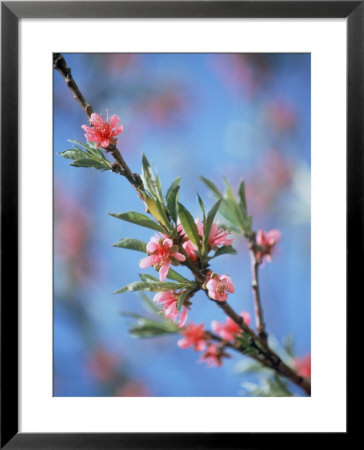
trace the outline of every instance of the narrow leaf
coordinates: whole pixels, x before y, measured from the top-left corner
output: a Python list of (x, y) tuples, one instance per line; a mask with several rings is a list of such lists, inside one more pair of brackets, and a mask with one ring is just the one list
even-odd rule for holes
[(110, 170), (111, 168), (111, 164), (97, 160), (89, 158), (83, 158), (85, 159), (81, 159), (73, 160), (75, 161), (69, 165), (76, 167), (94, 168), (100, 170)]
[(146, 251), (146, 243), (137, 239), (129, 238), (123, 238), (118, 242), (114, 244), (113, 243), (113, 247), (123, 248), (130, 249), (138, 251), (145, 253)]
[(170, 228), (170, 225), (166, 216), (163, 210), (163, 206), (158, 204), (158, 200), (154, 201), (149, 195), (146, 195), (144, 200), (150, 213), (158, 222), (163, 224), (166, 228)]
[(238, 205), (234, 192), (227, 178), (225, 176), (224, 179), (226, 186), (225, 196), (226, 196), (229, 202), (233, 207), (236, 216), (239, 220), (240, 224), (243, 224), (244, 218), (243, 214), (241, 210)]
[(213, 221), (220, 206), (222, 199), (219, 199), (213, 206), (209, 212), (207, 216), (206, 223), (203, 230), (203, 247), (205, 253), (207, 249), (208, 240)]
[(118, 213), (109, 213), (109, 215), (128, 222), (133, 223), (137, 225), (152, 229), (159, 232), (164, 233), (165, 230), (157, 223), (155, 222), (145, 215), (137, 212), (131, 211), (132, 212)]
[(178, 194), (180, 187), (179, 185), (176, 185), (173, 189), (168, 191), (167, 196), (166, 198), (168, 211), (172, 219), (175, 223), (177, 223), (178, 211)]
[(170, 334), (174, 334), (179, 331), (178, 327), (171, 322), (163, 322), (155, 321), (145, 318), (140, 318), (138, 321), (129, 331), (134, 337), (143, 338), (148, 338), (162, 336)]
[(218, 188), (213, 182), (202, 176), (198, 177), (203, 181), (208, 188), (212, 191), (217, 198), (222, 198), (223, 196), (219, 189)]
[(171, 290), (179, 290), (188, 287), (190, 288), (192, 286), (181, 283), (163, 282), (159, 282), (137, 281), (129, 284), (118, 290), (112, 293), (117, 294), (144, 290), (145, 291), (159, 292)]
[(151, 167), (144, 153), (142, 155), (142, 174), (147, 188), (151, 193), (152, 194), (156, 195), (157, 193), (156, 189), (156, 185), (153, 172)]
[(79, 149), (73, 148), (74, 149), (69, 149), (63, 152), (58, 153), (58, 155), (68, 159), (75, 160), (81, 159), (85, 158), (85, 152)]
[(177, 177), (172, 183), (169, 188), (166, 195), (166, 199), (168, 196), (170, 191), (173, 190), (177, 185), (178, 187), (181, 180), (181, 177)]
[(222, 255), (225, 254), (237, 254), (237, 252), (235, 248), (234, 248), (230, 245), (226, 246), (223, 246), (217, 249), (215, 253), (211, 258), (211, 259)]
[(140, 272), (139, 276), (142, 281), (151, 282), (160, 282), (159, 278), (153, 276), (149, 274), (141, 274)]
[(178, 204), (179, 212), (179, 216), (182, 226), (188, 237), (200, 250), (201, 247), (200, 237), (199, 235), (197, 227), (191, 214), (181, 203)]
[(186, 291), (181, 293), (179, 296), (177, 303), (177, 310), (179, 311), (183, 305), (187, 297), (191, 294), (192, 290), (188, 290)]
[(181, 275), (175, 271), (171, 268), (169, 268), (169, 273), (168, 271), (167, 278), (169, 279), (183, 283), (185, 282), (189, 282), (189, 280), (185, 278)]
[(240, 184), (238, 189), (239, 199), (239, 205), (244, 215), (247, 215), (247, 208), (246, 197), (245, 184), (243, 179)]
[(205, 226), (206, 216), (204, 204), (199, 194), (197, 193), (198, 200), (203, 214), (203, 222)]

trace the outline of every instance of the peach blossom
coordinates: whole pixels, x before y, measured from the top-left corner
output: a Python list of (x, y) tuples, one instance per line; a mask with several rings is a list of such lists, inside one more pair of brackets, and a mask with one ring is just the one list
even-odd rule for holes
[[(228, 317), (225, 322), (221, 323), (215, 320), (212, 321), (211, 326), (213, 331), (220, 336), (223, 340), (228, 341), (232, 341), (235, 339), (235, 335), (242, 331), (238, 325), (229, 317)], [(240, 314), (243, 318), (245, 324), (249, 326), (251, 321), (250, 314), (244, 311)]]
[(263, 230), (258, 230), (256, 237), (256, 242), (259, 247), (257, 253), (257, 257), (261, 262), (265, 257), (270, 263), (272, 260), (272, 254), (275, 247), (279, 241), (281, 236), (280, 230), (275, 229), (268, 232), (264, 232)]
[(180, 348), (188, 348), (193, 346), (195, 351), (203, 351), (206, 347), (206, 342), (208, 338), (205, 333), (203, 324), (198, 325), (194, 323), (190, 323), (182, 332), (183, 338), (178, 341), (177, 344)]
[(203, 353), (200, 359), (200, 362), (205, 362), (209, 367), (213, 367), (222, 366), (222, 357), (226, 357), (230, 358), (230, 355), (229, 355), (222, 350), (217, 344), (214, 344), (210, 343), (205, 353)]
[(230, 276), (224, 274), (220, 276), (213, 273), (209, 273), (207, 277), (206, 288), (207, 288), (209, 297), (215, 300), (220, 301), (226, 301), (228, 297), (228, 293), (234, 293), (235, 289)]
[(164, 239), (158, 236), (153, 236), (148, 243), (146, 247), (147, 253), (150, 255), (142, 259), (139, 263), (140, 268), (144, 269), (145, 268), (152, 266), (158, 270), (159, 270), (159, 277), (160, 281), (164, 281), (166, 279), (169, 269), (170, 263), (178, 264), (178, 261), (185, 262), (185, 256), (178, 252), (178, 246), (173, 244), (173, 241), (169, 238)]
[[(217, 223), (213, 223), (210, 230), (208, 240), (208, 244), (210, 248), (216, 250), (218, 246), (227, 245), (232, 245), (233, 239), (229, 236), (229, 232), (219, 227)], [(200, 236), (203, 236), (203, 225), (198, 217), (196, 223)]]
[(117, 124), (120, 122), (120, 118), (116, 115), (113, 115), (109, 120), (107, 111), (107, 119), (105, 122), (102, 116), (97, 114), (98, 113), (93, 113), (90, 118), (90, 126), (86, 125), (82, 125), (81, 128), (86, 132), (85, 135), (86, 139), (90, 142), (95, 142), (99, 148), (100, 147), (107, 148), (111, 144), (117, 143), (115, 137), (123, 131), (123, 126)]
[[(166, 291), (164, 292), (159, 292), (154, 296), (153, 301), (162, 307), (162, 312), (164, 312), (165, 317), (170, 319), (177, 323), (178, 314), (177, 305), (179, 294), (173, 291)], [(179, 318), (178, 324), (181, 329), (184, 326), (187, 320), (187, 308), (183, 307), (182, 311)]]

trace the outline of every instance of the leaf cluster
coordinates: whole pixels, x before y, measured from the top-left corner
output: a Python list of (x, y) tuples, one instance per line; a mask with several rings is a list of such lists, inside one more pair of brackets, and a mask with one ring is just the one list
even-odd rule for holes
[(66, 150), (63, 152), (57, 154), (73, 161), (70, 165), (75, 167), (79, 167), (92, 168), (103, 171), (111, 170), (112, 166), (110, 162), (106, 157), (103, 151), (97, 147), (95, 143), (89, 142), (85, 144), (79, 141), (69, 140), (73, 145), (72, 148)]

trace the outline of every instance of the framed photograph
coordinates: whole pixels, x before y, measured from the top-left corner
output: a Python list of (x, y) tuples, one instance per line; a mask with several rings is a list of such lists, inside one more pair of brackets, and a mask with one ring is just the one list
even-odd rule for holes
[(335, 434), (335, 440), (348, 438), (347, 329), (347, 300), (357, 288), (363, 264), (357, 250), (362, 248), (363, 48), (364, 5), (360, 2), (193, 2), (2, 2), (2, 80), (1, 149), (2, 166), (1, 447), (9, 448), (243, 448), (264, 446), (277, 437), (291, 446), (294, 440)]

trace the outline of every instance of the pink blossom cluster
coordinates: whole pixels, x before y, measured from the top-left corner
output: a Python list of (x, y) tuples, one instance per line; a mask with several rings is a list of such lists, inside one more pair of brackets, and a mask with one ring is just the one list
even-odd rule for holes
[(82, 125), (81, 128), (85, 131), (85, 135), (86, 139), (90, 142), (95, 142), (98, 147), (108, 148), (110, 144), (115, 144), (116, 142), (115, 136), (123, 132), (123, 126), (119, 125), (120, 119), (117, 115), (113, 115), (109, 120), (107, 110), (107, 119), (105, 122), (102, 116), (96, 113), (92, 114), (89, 121), (91, 126), (86, 125)]
[[(193, 347), (195, 351), (204, 351), (200, 358), (200, 362), (205, 362), (210, 367), (222, 366), (222, 359), (225, 357), (231, 357), (224, 351), (223, 346), (211, 342), (211, 335), (205, 332), (203, 324), (198, 325), (194, 323), (191, 323), (186, 326), (182, 332), (183, 337), (176, 344), (181, 348), (185, 349), (191, 347)], [(234, 341), (237, 335), (242, 332), (238, 325), (232, 320), (232, 319), (228, 318), (225, 322), (221, 323), (215, 320), (211, 324), (213, 330), (217, 335), (221, 337), (223, 341), (228, 342)], [(241, 315), (248, 326), (250, 323), (250, 315), (246, 312), (242, 312)]]
[(177, 344), (180, 348), (186, 348), (193, 347), (195, 351), (203, 351), (205, 352), (201, 355), (200, 362), (205, 362), (209, 367), (213, 367), (222, 366), (222, 357), (231, 357), (217, 344), (211, 343), (209, 335), (205, 333), (203, 324), (198, 325), (191, 322), (189, 325), (185, 327), (184, 331), (182, 332), (183, 338), (178, 341)]

